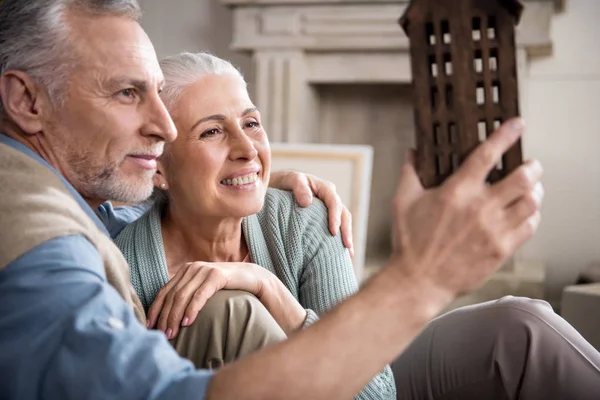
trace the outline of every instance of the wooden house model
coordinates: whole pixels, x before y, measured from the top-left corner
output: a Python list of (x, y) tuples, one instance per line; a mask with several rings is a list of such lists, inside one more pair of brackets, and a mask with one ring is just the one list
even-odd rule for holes
[[(460, 165), (473, 149), (497, 128), (502, 122), (519, 115), (518, 88), (515, 43), (515, 28), (519, 21), (523, 7), (518, 0), (412, 0), (399, 22), (410, 40), (411, 67), (413, 78), (417, 156), (417, 164), (420, 178), (426, 187), (438, 186)], [(521, 145), (520, 141), (503, 156), (502, 161), (490, 172), (489, 181), (494, 182), (508, 174), (522, 163)]]

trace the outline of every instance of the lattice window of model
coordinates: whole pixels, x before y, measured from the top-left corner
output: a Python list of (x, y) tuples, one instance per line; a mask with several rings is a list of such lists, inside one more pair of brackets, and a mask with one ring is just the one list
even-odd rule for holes
[[(490, 135), (500, 122), (519, 115), (515, 44), (515, 26), (520, 18), (522, 6), (518, 0), (412, 0), (400, 22), (410, 41), (411, 66), (414, 88), (417, 155), (420, 178), (426, 187), (437, 186), (466, 159), (472, 150)], [(506, 153), (496, 169), (490, 173), (489, 180), (494, 181), (500, 179), (522, 163), (520, 141)], [(440, 6), (441, 1), (449, 2), (445, 7)]]

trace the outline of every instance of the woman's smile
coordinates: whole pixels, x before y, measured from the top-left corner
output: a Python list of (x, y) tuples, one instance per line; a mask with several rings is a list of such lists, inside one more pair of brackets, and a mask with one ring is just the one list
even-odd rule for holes
[(240, 191), (240, 190), (247, 191), (253, 190), (257, 188), (260, 182), (259, 172), (255, 172), (233, 178), (231, 179), (224, 179), (219, 183), (227, 189), (233, 190)]

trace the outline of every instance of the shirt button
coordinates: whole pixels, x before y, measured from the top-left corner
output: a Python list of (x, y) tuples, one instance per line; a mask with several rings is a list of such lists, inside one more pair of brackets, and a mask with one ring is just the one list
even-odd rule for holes
[(120, 330), (124, 328), (124, 323), (119, 319), (115, 317), (109, 317), (108, 320), (108, 324), (111, 328), (115, 329)]

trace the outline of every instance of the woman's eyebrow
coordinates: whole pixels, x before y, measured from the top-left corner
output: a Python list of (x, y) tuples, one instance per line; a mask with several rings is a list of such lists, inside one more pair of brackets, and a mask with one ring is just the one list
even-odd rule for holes
[(242, 116), (246, 116), (248, 114), (259, 110), (258, 109), (257, 107), (251, 107), (246, 109), (245, 109), (242, 114)]
[(225, 121), (226, 119), (226, 117), (224, 115), (220, 114), (214, 114), (216, 115), (212, 115), (204, 117), (200, 119), (195, 123), (194, 124), (191, 129), (192, 130), (198, 125), (204, 122), (212, 120), (217, 121)]
[[(214, 114), (216, 115), (212, 115), (204, 117), (195, 122), (191, 129), (189, 130), (192, 130), (198, 125), (203, 123), (207, 121), (225, 121), (226, 119), (225, 115), (219, 114)], [(257, 107), (251, 107), (246, 109), (242, 112), (242, 116), (245, 116), (250, 113), (258, 111)]]

